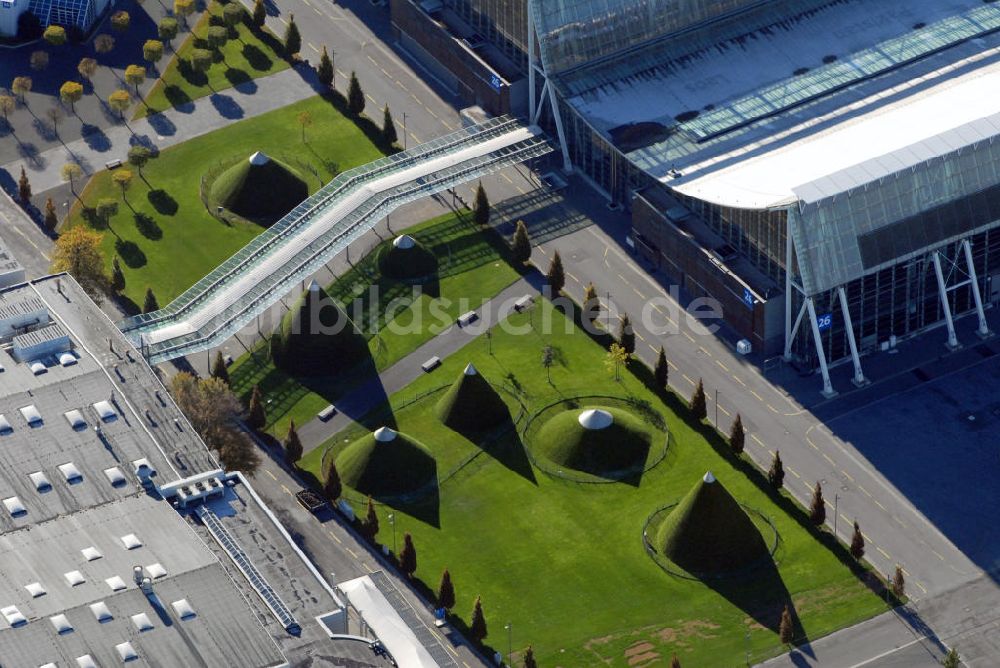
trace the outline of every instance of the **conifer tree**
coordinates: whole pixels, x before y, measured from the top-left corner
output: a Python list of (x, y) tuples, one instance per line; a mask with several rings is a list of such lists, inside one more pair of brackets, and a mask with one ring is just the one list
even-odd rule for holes
[(328, 87), (332, 85), (334, 78), (334, 71), (333, 64), (327, 50), (326, 46), (324, 45), (321, 53), (320, 60), (317, 66), (317, 79), (323, 86)]
[(526, 263), (530, 260), (532, 248), (526, 225), (523, 220), (518, 220), (512, 240), (512, 254), (514, 261), (522, 264)]
[(707, 416), (707, 407), (705, 391), (702, 380), (700, 378), (692, 396), (690, 404), (690, 409), (693, 417), (698, 421), (704, 420)]
[(891, 590), (897, 598), (902, 598), (905, 593), (905, 580), (903, 570), (901, 566), (898, 563), (895, 568), (891, 583)]
[(782, 644), (787, 646), (791, 645), (794, 638), (794, 631), (791, 614), (787, 603), (782, 611), (779, 628), (779, 637)]
[(329, 501), (336, 501), (342, 495), (342, 483), (335, 462), (335, 458), (331, 456), (324, 461), (324, 473), (323, 490), (326, 497)]
[(481, 644), (488, 634), (487, 626), (481, 603), (481, 597), (477, 596), (475, 602), (470, 624), (470, 632), (475, 642)]
[(623, 314), (619, 321), (619, 327), (617, 337), (617, 341), (628, 354), (634, 354), (635, 350), (635, 343), (636, 339), (633, 327), (627, 314)]
[(294, 419), (290, 423), (288, 432), (284, 442), (285, 456), (285, 460), (288, 465), (293, 466), (300, 460), (303, 454), (303, 448), (295, 426)]
[(814, 490), (810, 507), (810, 520), (817, 526), (821, 526), (825, 523), (826, 517), (826, 511), (825, 502), (823, 497), (821, 483), (817, 482)]
[(352, 71), (349, 83), (347, 100), (348, 106), (348, 110), (352, 115), (357, 116), (363, 112), (365, 107), (365, 96), (362, 90), (358, 79), (355, 72)]
[(294, 57), (300, 52), (302, 43), (301, 36), (293, 14), (289, 14), (289, 22), (286, 29), (284, 37), (284, 48), (285, 52), (288, 57)]
[(731, 451), (736, 455), (740, 454), (744, 451), (745, 445), (745, 432), (740, 414), (738, 412), (732, 424), (729, 436), (729, 443)]
[(212, 367), (211, 372), (212, 377), (216, 378), (224, 382), (227, 386), (231, 385), (231, 381), (226, 363), (221, 351), (217, 351)]
[(366, 517), (363, 523), (364, 532), (369, 541), (375, 543), (379, 528), (379, 522), (372, 497), (370, 495), (368, 498)]
[(478, 185), (475, 197), (473, 209), (473, 214), (474, 222), (480, 226), (485, 226), (489, 224), (491, 215), (490, 204), (487, 194), (481, 182)]
[(158, 302), (152, 288), (147, 287), (144, 300), (143, 313), (150, 313), (159, 310)]
[(383, 117), (382, 138), (384, 143), (388, 146), (395, 144), (398, 139), (398, 136), (395, 124), (388, 105), (386, 103), (383, 113)]
[(120, 294), (125, 289), (126, 285), (125, 279), (118, 256), (115, 256), (113, 260), (110, 287), (111, 291), (115, 294)]
[(557, 250), (554, 254), (546, 275), (546, 280), (551, 292), (551, 296), (554, 298), (560, 294), (565, 285), (565, 274), (560, 254)]
[(770, 468), (767, 475), (769, 483), (776, 489), (780, 489), (783, 485), (784, 475), (783, 464), (781, 460), (779, 451), (775, 451)]
[(399, 555), (400, 569), (405, 573), (408, 578), (412, 578), (413, 574), (417, 567), (417, 554), (413, 542), (411, 534), (408, 532), (404, 534), (404, 545)]
[(252, 23), (257, 29), (262, 28), (265, 24), (267, 15), (264, 0), (255, 0), (255, 1), (252, 13)]
[(449, 610), (454, 607), (456, 601), (454, 588), (449, 571), (445, 569), (442, 574), (437, 593), (437, 597), (438, 605), (444, 609)]
[(525, 650), (523, 657), (524, 668), (537, 668), (537, 663), (533, 653), (533, 648), (529, 645)]
[(44, 224), (48, 232), (54, 234), (56, 231), (59, 223), (56, 207), (51, 197), (48, 197), (45, 204), (44, 215)]
[(255, 385), (252, 391), (246, 423), (252, 430), (260, 430), (266, 425), (266, 414), (261, 391), (258, 385)]
[(32, 189), (24, 167), (22, 165), (20, 177), (18, 183), (18, 195), (23, 206), (29, 204), (32, 196)]
[(670, 668), (681, 668), (681, 664), (676, 654), (673, 654), (671, 659)]
[(598, 317), (600, 313), (600, 303), (596, 288), (591, 281), (585, 288), (583, 299), (583, 315), (589, 323), (593, 323)]
[(669, 366), (664, 349), (661, 345), (654, 368), (654, 378), (657, 388), (663, 391), (667, 391), (669, 378)]
[(853, 526), (853, 533), (850, 545), (850, 553), (855, 559), (859, 560), (864, 556), (865, 550), (865, 541), (857, 520), (855, 520)]

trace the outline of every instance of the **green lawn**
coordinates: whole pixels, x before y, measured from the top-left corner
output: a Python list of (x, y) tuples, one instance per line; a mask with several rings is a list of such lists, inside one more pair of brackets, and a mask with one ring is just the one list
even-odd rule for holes
[(206, 73), (195, 71), (189, 64), (190, 55), (197, 48), (207, 49), (205, 37), (212, 22), (222, 24), (222, 4), (214, 0), (190, 33), (181, 33), (187, 36), (145, 98), (145, 104), (137, 106), (135, 119), (190, 102), (242, 83), (287, 69), (289, 65), (283, 54), (280, 41), (266, 30), (258, 33), (245, 23), (235, 27), (238, 37), (231, 37), (216, 53), (214, 63)]
[[(512, 623), (513, 647), (519, 650), (532, 643), (541, 666), (632, 666), (665, 665), (674, 651), (686, 666), (743, 665), (748, 643), (755, 661), (782, 651), (776, 632), (783, 604), (790, 599), (801, 624), (800, 635), (813, 639), (886, 610), (885, 605), (842, 560), (850, 560), (841, 546), (836, 553), (818, 540), (803, 513), (785, 496), (762, 491), (760, 474), (745, 460), (733, 460), (707, 427), (685, 422), (683, 405), (672, 397), (661, 399), (629, 372), (617, 383), (605, 365), (605, 350), (578, 329), (564, 333), (565, 318), (544, 301), (534, 312), (512, 316), (512, 325), (534, 324), (527, 334), (515, 335), (496, 330), (490, 355), (484, 341), (475, 341), (392, 399), (397, 407), (418, 393), (451, 382), (470, 360), (491, 382), (521, 388), (521, 399), (532, 411), (567, 397), (605, 393), (646, 402), (665, 417), (672, 438), (666, 458), (633, 483), (582, 484), (551, 477), (528, 465), (520, 439), (512, 431), (505, 441), (482, 448), (441, 427), (432, 414), (436, 395), (368, 420), (368, 429), (388, 421), (428, 446), (438, 460), (439, 495), (418, 504), (393, 509), (380, 505), (380, 542), (393, 544), (388, 512), (395, 512), (398, 543), (410, 531), (419, 555), (417, 577), (435, 589), (443, 568), (449, 568), (458, 593), (456, 612), (467, 624), (475, 596), (482, 595), (492, 646), (507, 651), (506, 623)], [(646, 518), (659, 507), (680, 500), (709, 469), (740, 502), (770, 516), (779, 534), (776, 565), (742, 579), (701, 582), (667, 575), (644, 551), (641, 535)], [(543, 345), (554, 347), (557, 361), (549, 386), (540, 362)], [(323, 450), (317, 448), (300, 464), (317, 474)], [(553, 335), (537, 334), (543, 316), (552, 317)], [(327, 446), (339, 448), (356, 433), (336, 435)]]
[[(208, 213), (200, 200), (199, 185), (203, 174), (224, 160), (247, 156), (259, 149), (275, 157), (294, 160), (311, 168), (310, 193), (340, 171), (381, 158), (381, 152), (351, 120), (345, 117), (325, 98), (314, 97), (266, 114), (232, 124), (165, 150), (143, 169), (144, 179), (136, 178), (104, 235), (104, 249), (109, 270), (113, 256), (120, 255), (126, 279), (125, 296), (141, 305), (147, 285), (152, 287), (161, 305), (166, 304), (262, 231), (262, 227), (248, 222), (225, 224)], [(111, 179), (114, 172), (103, 170), (95, 174), (80, 197), (89, 207), (95, 207), (101, 198), (122, 199), (121, 192)], [(310, 112), (316, 121), (304, 144), (295, 118), (302, 110)], [(78, 201), (69, 215), (68, 224), (89, 224)]]
[[(508, 262), (506, 244), (491, 231), (481, 231), (472, 224), (469, 216), (447, 214), (405, 230), (439, 258), (437, 279), (425, 284), (415, 294), (413, 285), (380, 276), (377, 257), (390, 242), (389, 238), (326, 289), (332, 298), (348, 306), (348, 312), (368, 337), (374, 367), (380, 370), (387, 368), (451, 325), (458, 315), (477, 307), (515, 281), (518, 275)], [(291, 420), (301, 424), (313, 418), (318, 411), (335, 400), (345, 389), (359, 380), (357, 376), (326, 378), (297, 378), (277, 369), (266, 357), (266, 348), (259, 347), (254, 356), (244, 354), (230, 369), (233, 389), (246, 399), (257, 384), (271, 402), (267, 407), (268, 431), (283, 438)], [(396, 305), (391, 314), (387, 314), (390, 305)]]

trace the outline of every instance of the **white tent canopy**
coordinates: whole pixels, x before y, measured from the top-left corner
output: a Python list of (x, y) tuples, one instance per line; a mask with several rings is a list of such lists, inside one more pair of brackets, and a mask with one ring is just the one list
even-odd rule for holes
[(380, 591), (370, 577), (365, 576), (341, 583), (337, 586), (347, 597), (352, 605), (359, 611), (367, 624), (380, 640), (399, 665), (409, 668), (436, 668), (438, 665)]

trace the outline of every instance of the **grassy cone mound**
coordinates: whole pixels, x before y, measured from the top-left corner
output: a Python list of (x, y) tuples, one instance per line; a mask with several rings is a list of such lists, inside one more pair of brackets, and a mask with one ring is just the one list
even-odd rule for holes
[(382, 428), (353, 442), (342, 451), (335, 461), (342, 483), (360, 492), (374, 497), (395, 496), (415, 492), (436, 479), (436, 461), (425, 446), (405, 435), (386, 427)]
[(598, 406), (580, 410), (567, 410), (553, 416), (540, 429), (535, 439), (534, 451), (560, 466), (600, 476), (634, 470), (641, 470), (645, 463), (651, 442), (650, 435), (639, 418), (625, 410), (609, 407)]
[(352, 321), (317, 282), (313, 281), (308, 288), (296, 301), (284, 316), (280, 325), (272, 335), (270, 343), (271, 354), (276, 366), (287, 372), (303, 376), (328, 375), (351, 368), (368, 354), (367, 343), (363, 336), (356, 331)]
[(404, 234), (395, 238), (391, 243), (386, 245), (381, 249), (378, 259), (379, 268), (383, 275), (390, 278), (403, 280), (420, 278), (435, 275), (438, 269), (438, 262), (435, 256), (429, 250), (413, 237)]
[(666, 517), (657, 532), (656, 545), (662, 554), (683, 568), (694, 573), (724, 573), (746, 567), (769, 557), (769, 549), (758, 529), (745, 511), (714, 476), (709, 471)]
[(211, 186), (211, 197), (214, 202), (239, 215), (249, 219), (279, 219), (308, 197), (308, 184), (295, 169), (258, 151), (247, 160), (240, 161), (219, 175)]
[(439, 419), (448, 427), (458, 432), (481, 431), (497, 426), (510, 417), (508, 408), (499, 394), (470, 362), (463, 372), (437, 403), (436, 412)]

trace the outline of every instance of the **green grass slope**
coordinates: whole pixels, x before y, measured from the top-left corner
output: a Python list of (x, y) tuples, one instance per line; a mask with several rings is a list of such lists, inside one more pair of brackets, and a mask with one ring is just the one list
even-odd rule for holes
[(345, 448), (336, 459), (336, 466), (343, 483), (356, 490), (374, 497), (395, 496), (416, 491), (436, 480), (436, 461), (426, 446), (399, 432), (392, 441), (379, 442), (373, 433), (360, 438)]
[(469, 365), (436, 404), (435, 409), (438, 418), (451, 429), (462, 432), (483, 431), (499, 425), (511, 416), (505, 403), (498, 393), (481, 374)]
[(438, 261), (434, 254), (418, 241), (414, 240), (414, 245), (409, 248), (398, 248), (390, 242), (380, 247), (378, 253), (378, 266), (383, 275), (390, 278), (401, 280), (408, 280), (432, 276), (437, 273)]
[(634, 415), (622, 409), (602, 406), (587, 406), (609, 412), (615, 420), (611, 425), (602, 430), (588, 430), (580, 425), (578, 418), (584, 407), (556, 414), (543, 425), (533, 440), (533, 451), (558, 465), (600, 476), (631, 470), (641, 469), (644, 465), (651, 442), (650, 428)]
[(767, 544), (749, 516), (718, 480), (707, 473), (667, 516), (657, 531), (657, 548), (668, 558), (690, 572), (703, 574), (733, 571), (758, 563), (770, 556)]
[(210, 188), (212, 201), (245, 218), (257, 221), (263, 219), (271, 223), (290, 211), (307, 197), (309, 188), (304, 178), (292, 167), (271, 157), (264, 164), (254, 165), (249, 159), (241, 160), (218, 176)]

